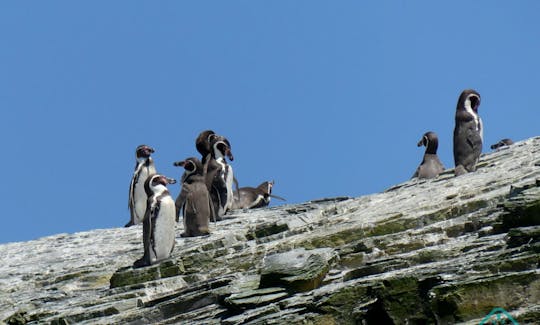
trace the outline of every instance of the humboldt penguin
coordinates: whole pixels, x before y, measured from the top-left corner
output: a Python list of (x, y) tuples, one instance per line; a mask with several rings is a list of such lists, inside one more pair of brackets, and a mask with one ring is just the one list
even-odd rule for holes
[(154, 153), (154, 149), (146, 145), (141, 145), (136, 148), (136, 163), (134, 172), (130, 183), (129, 194), (129, 200), (128, 205), (131, 217), (129, 222), (125, 226), (127, 227), (142, 223), (146, 211), (147, 197), (144, 187), (144, 184), (148, 176), (156, 173), (156, 169), (153, 160), (150, 156)]
[(475, 171), (482, 150), (483, 140), (483, 128), (482, 121), (478, 113), (478, 109), (480, 105), (481, 99), (479, 93), (471, 89), (467, 89), (462, 92), (459, 98), (457, 105), (455, 119), (455, 125), (453, 139), (453, 148), (455, 167), (455, 172), (456, 176), (466, 173)]
[(444, 171), (444, 167), (437, 155), (438, 143), (438, 138), (435, 132), (430, 132), (425, 133), (422, 138), (417, 145), (418, 147), (422, 146), (426, 147), (422, 162), (418, 167), (413, 177), (424, 178), (428, 179), (433, 178), (437, 176)]
[(281, 197), (272, 194), (272, 189), (275, 181), (265, 181), (255, 188), (251, 187), (243, 187), (238, 189), (237, 193), (234, 197), (233, 209), (251, 209), (264, 207), (268, 206), (270, 202), (272, 197), (281, 200), (285, 201), (285, 199)]
[(155, 264), (170, 257), (175, 244), (175, 204), (167, 189), (167, 184), (169, 184), (169, 179), (163, 175), (153, 174), (148, 177), (144, 186), (148, 198), (147, 202), (147, 206), (143, 222), (143, 237), (144, 253), (143, 257), (134, 262), (134, 267), (140, 267)]
[(491, 145), (491, 149), (493, 150), (498, 149), (502, 147), (509, 146), (515, 143), (511, 140), (512, 139), (506, 138), (498, 142), (498, 143)]
[(232, 162), (233, 157), (228, 140), (222, 136), (212, 135), (211, 134), (210, 139), (211, 155), (205, 167), (206, 173), (205, 177), (207, 186), (213, 206), (213, 219), (219, 221), (226, 212), (231, 209), (234, 201), (234, 197), (232, 185), (234, 181), (233, 169), (227, 162), (225, 157), (229, 157)]
[(182, 186), (181, 191), (177, 198), (175, 203), (176, 209), (176, 221), (178, 221), (181, 212), (183, 217), (184, 230), (183, 237), (203, 236), (209, 234), (209, 221), (212, 216), (212, 207), (208, 190), (205, 181), (205, 177), (203, 169), (203, 164), (196, 158), (192, 157), (179, 162), (175, 162), (173, 166), (179, 166), (184, 167), (185, 171), (182, 177)]

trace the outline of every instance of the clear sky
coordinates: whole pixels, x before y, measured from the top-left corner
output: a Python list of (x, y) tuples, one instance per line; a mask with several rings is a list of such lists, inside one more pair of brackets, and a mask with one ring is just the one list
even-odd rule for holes
[[(440, 136), (439, 156), (447, 167), (453, 167), (452, 138), (456, 100), (463, 89), (474, 88), (483, 96), (479, 112), (484, 122), (484, 152), (490, 152), (489, 145), (507, 136), (517, 141), (540, 134), (540, 1), (271, 1), (1, 1), (0, 6), (0, 78), (1, 134), (3, 145), (0, 242), (23, 241), (58, 233), (123, 226), (128, 220), (128, 187), (135, 163), (134, 150), (140, 144), (152, 145), (158, 172), (178, 179), (181, 173), (171, 162), (198, 155), (193, 142), (200, 131), (210, 128), (230, 139), (235, 160), (232, 164), (240, 186), (255, 186), (265, 180), (275, 179), (274, 193), (294, 203), (330, 196), (357, 196), (378, 192), (410, 178), (421, 160), (424, 150), (415, 146), (425, 131), (432, 130)], [(169, 188), (174, 198), (179, 192), (178, 184)]]

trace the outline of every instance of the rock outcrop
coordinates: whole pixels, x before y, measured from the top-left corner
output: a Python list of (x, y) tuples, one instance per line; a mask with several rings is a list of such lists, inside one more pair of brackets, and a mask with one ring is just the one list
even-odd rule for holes
[(393, 187), (382, 193), (355, 198), (336, 198), (250, 211), (238, 211), (212, 227), (211, 236), (181, 239), (182, 225), (177, 226), (177, 242), (171, 259), (155, 266), (133, 269), (130, 265), (142, 255), (141, 226), (51, 236), (33, 241), (0, 245), (0, 319), (9, 324), (36, 323), (68, 324), (77, 323), (95, 324), (202, 323), (242, 324), (246, 323), (379, 324), (449, 324), (458, 323), (477, 324), (496, 307), (502, 308), (521, 324), (538, 322), (540, 317), (540, 139), (535, 137), (482, 157), (477, 172), (457, 177), (449, 169), (434, 180), (411, 180)]

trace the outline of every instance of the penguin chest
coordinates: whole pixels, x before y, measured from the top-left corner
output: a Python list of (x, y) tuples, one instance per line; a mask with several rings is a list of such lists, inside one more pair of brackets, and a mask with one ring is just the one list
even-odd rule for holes
[(219, 170), (216, 176), (217, 187), (220, 193), (220, 211), (220, 215), (224, 214), (227, 210), (232, 209), (234, 201), (233, 192), (233, 178), (234, 180), (233, 170), (231, 166), (226, 163), (221, 159), (216, 160), (219, 165)]
[(437, 176), (444, 171), (444, 167), (436, 155), (425, 154), (423, 163), (420, 165), (418, 173), (418, 178), (433, 178)]
[(157, 203), (159, 206), (159, 213), (152, 215), (152, 223), (153, 227), (152, 232), (151, 255), (152, 263), (168, 258), (174, 247), (175, 241), (175, 204), (170, 195), (168, 195), (161, 198), (161, 200)]
[(227, 209), (231, 209), (233, 205), (234, 201), (233, 192), (233, 183), (234, 177), (232, 167), (229, 165), (227, 165), (227, 170), (225, 174), (225, 182), (227, 190), (227, 203), (226, 205)]
[(144, 167), (140, 169), (137, 175), (134, 175), (133, 202), (134, 216), (135, 220), (133, 220), (134, 224), (142, 223), (146, 211), (147, 203), (147, 195), (144, 188), (144, 184), (146, 180), (150, 174), (155, 173), (155, 168), (151, 167)]

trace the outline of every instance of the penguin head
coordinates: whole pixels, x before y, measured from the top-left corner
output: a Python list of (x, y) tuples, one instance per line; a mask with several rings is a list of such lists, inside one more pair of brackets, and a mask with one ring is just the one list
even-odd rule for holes
[(272, 188), (274, 184), (274, 181), (266, 181), (262, 183), (257, 187), (264, 193), (265, 197), (266, 197), (270, 196), (272, 192)]
[(139, 159), (145, 159), (150, 157), (152, 153), (154, 153), (155, 152), (153, 148), (147, 145), (139, 145), (136, 149), (136, 158)]
[(186, 170), (185, 171), (184, 179), (188, 177), (189, 175), (193, 174), (197, 174), (202, 175), (203, 173), (203, 166), (199, 159), (198, 159), (194, 157), (190, 157), (182, 161), (175, 162), (173, 166), (182, 167)]
[(200, 133), (196, 139), (195, 143), (197, 151), (204, 157), (209, 154), (211, 153), (210, 137), (216, 133), (212, 130), (205, 130)]
[(148, 196), (151, 196), (158, 193), (162, 193), (167, 191), (167, 183), (168, 185), (170, 179), (162, 175), (158, 174), (154, 174), (149, 176), (145, 182), (145, 191)]
[(480, 94), (476, 91), (472, 89), (465, 89), (461, 94), (458, 101), (457, 110), (464, 110), (474, 115), (477, 115), (481, 100)]
[(426, 148), (426, 153), (436, 154), (436, 153), (438, 146), (438, 137), (436, 133), (431, 131), (429, 131), (424, 134), (422, 138), (417, 144), (418, 147), (423, 146), (427, 147)]
[(268, 204), (270, 202), (270, 198), (275, 198), (283, 201), (287, 200), (282, 197), (272, 194), (273, 184), (274, 186), (274, 180), (270, 181), (267, 181), (260, 184), (257, 188), (258, 189), (262, 192), (264, 197)]
[(214, 158), (216, 159), (222, 157), (228, 157), (230, 161), (233, 161), (234, 159), (231, 149), (230, 143), (225, 137), (217, 135), (211, 135), (210, 137), (211, 145), (213, 152)]

